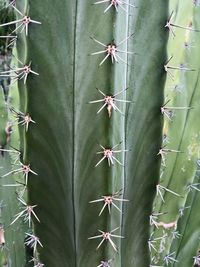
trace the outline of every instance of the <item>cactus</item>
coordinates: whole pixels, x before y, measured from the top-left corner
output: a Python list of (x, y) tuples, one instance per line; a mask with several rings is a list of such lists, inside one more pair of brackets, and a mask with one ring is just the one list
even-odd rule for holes
[[(13, 101), (11, 96), (14, 93), (10, 93), (10, 99), (8, 97), (11, 79), (11, 77), (1, 77), (0, 78), (0, 118), (0, 177), (4, 178), (0, 178), (0, 266), (4, 267), (9, 266), (20, 266), (24, 265), (25, 261), (24, 238), (24, 231), (27, 229), (24, 225), (18, 222), (12, 226), (10, 225), (13, 219), (13, 216), (19, 212), (18, 202), (16, 198), (16, 191), (15, 187), (9, 185), (14, 185), (14, 180), (11, 175), (4, 177), (5, 174), (10, 172), (11, 166), (15, 160), (18, 153), (14, 149), (11, 153), (7, 153), (12, 150), (8, 147), (13, 144), (16, 148), (18, 136), (17, 138), (18, 132), (17, 131), (11, 136), (12, 129), (10, 121), (9, 109), (8, 107)], [(0, 65), (1, 72), (8, 70), (11, 63), (13, 46), (9, 46), (10, 38), (3, 38), (0, 41), (0, 51), (1, 67)], [(1, 13), (1, 23), (5, 23), (14, 18), (14, 13), (12, 8), (3, 8), (3, 5), (0, 5)], [(0, 36), (5, 36), (14, 28), (9, 26), (6, 29), (0, 28)], [(16, 92), (15, 94), (14, 100), (17, 101)]]
[[(16, 14), (10, 33), (17, 36), (17, 60), (19, 66), (14, 70), (3, 71), (1, 76), (10, 75), (18, 81), (19, 97), (19, 106), (10, 109), (19, 120), (20, 148), (19, 168), (9, 169), (14, 174), (19, 173), (24, 185), (23, 191), (17, 190), (17, 199), (24, 207), (24, 213), (15, 213), (14, 226), (27, 214), (24, 230), (26, 253), (26, 266), (98, 266), (135, 267), (179, 265), (189, 267), (198, 259), (198, 238), (192, 234), (198, 232), (198, 219), (194, 218), (198, 205), (199, 167), (197, 163), (199, 148), (199, 126), (194, 122), (198, 115), (199, 75), (198, 49), (199, 41), (198, 2), (193, 8), (190, 0), (181, 3), (174, 1), (146, 0), (134, 2), (117, 0), (113, 1), (58, 1), (46, 0), (40, 1), (16, 0), (9, 4)], [(190, 13), (194, 23), (191, 29), (182, 19), (176, 19), (182, 11)], [(181, 93), (170, 92), (168, 87), (174, 84), (169, 80), (172, 75), (179, 87), (188, 88)], [(187, 249), (190, 256), (182, 261), (185, 246), (190, 238), (195, 241), (193, 246)], [(173, 29), (178, 25), (183, 25), (179, 35)], [(166, 63), (173, 49), (174, 56), (170, 62)], [(177, 117), (171, 118), (173, 105)], [(171, 66), (172, 62), (177, 66), (174, 73)], [(168, 20), (171, 10), (174, 10), (173, 17)], [(184, 216), (180, 216), (181, 207), (185, 211)], [(188, 47), (195, 40), (195, 48)], [(185, 40), (185, 49), (180, 47)], [(189, 67), (181, 64), (189, 62)], [(7, 27), (3, 22), (0, 27)], [(163, 104), (170, 98), (170, 103)], [(22, 266), (15, 262), (15, 267)], [(167, 137), (171, 143), (166, 143)], [(177, 6), (180, 10), (175, 12)]]
[[(0, 266), (21, 266), (25, 263), (24, 238), (24, 233), (25, 229), (24, 225), (18, 222), (13, 226), (9, 226), (13, 219), (13, 216), (19, 212), (18, 202), (16, 196), (15, 188), (12, 186), (14, 182), (13, 177), (10, 175), (0, 179), (0, 250)], [(16, 156), (16, 152), (14, 155), (9, 155), (8, 151), (10, 151), (8, 145), (10, 142), (10, 137), (8, 118), (8, 111), (7, 104), (5, 101), (5, 96), (2, 89), (1, 91), (0, 106), (1, 125), (0, 144), (0, 175), (2, 178), (5, 174), (10, 172), (11, 164)]]
[[(187, 67), (196, 71), (180, 71), (175, 74), (174, 81), (167, 81), (165, 91), (168, 98), (173, 100), (167, 106), (181, 107), (186, 107), (182, 112), (176, 110), (171, 122), (167, 117), (165, 122), (164, 131), (170, 141), (167, 145), (180, 152), (166, 156), (166, 165), (162, 170), (161, 184), (166, 188), (170, 189), (172, 193), (165, 191), (163, 196), (164, 202), (158, 196), (155, 200), (154, 210), (157, 214), (160, 213), (158, 225), (163, 226), (153, 229), (154, 242), (153, 257), (157, 265), (163, 264), (161, 262), (167, 255), (171, 255), (173, 259), (170, 262), (175, 266), (192, 266), (199, 246), (198, 233), (198, 219), (194, 219), (195, 208), (195, 203), (198, 203), (198, 177), (199, 141), (199, 126), (195, 123), (196, 117), (199, 112), (198, 97), (199, 99), (199, 70), (198, 49), (195, 44), (199, 44), (199, 34), (191, 31), (187, 31), (179, 34), (178, 47), (183, 47), (182, 51), (173, 46), (174, 40), (169, 40), (169, 47), (170, 53), (175, 55), (175, 61), (169, 64), (178, 66), (187, 63)], [(177, 13), (175, 23), (179, 25), (191, 25), (195, 29), (199, 29), (199, 9), (193, 8), (188, 1)], [(183, 244), (183, 240), (187, 239), (188, 244), (193, 236), (192, 245), (186, 249), (187, 244)], [(189, 14), (194, 19), (189, 22), (187, 17), (181, 15), (185, 13)], [(191, 238), (187, 235), (190, 230)], [(197, 233), (195, 239), (193, 233)], [(191, 218), (195, 220), (192, 224)], [(165, 237), (158, 240), (160, 236)]]

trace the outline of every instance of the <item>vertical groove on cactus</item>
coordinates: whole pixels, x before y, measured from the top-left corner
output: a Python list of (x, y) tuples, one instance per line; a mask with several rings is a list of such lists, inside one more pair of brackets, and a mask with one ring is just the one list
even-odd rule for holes
[[(164, 28), (165, 22), (168, 15), (168, 1), (164, 2), (157, 1), (150, 4), (146, 1), (137, 4), (138, 7), (133, 18), (130, 18), (130, 25), (134, 25), (135, 33), (136, 36), (133, 43), (129, 46), (130, 51), (136, 52), (136, 56), (131, 59), (129, 74), (129, 84), (133, 90), (127, 90), (128, 99), (134, 99), (134, 104), (128, 106), (126, 123), (127, 147), (132, 150), (127, 154), (126, 159), (127, 164), (126, 169), (126, 178), (125, 195), (131, 201), (124, 210), (123, 223), (124, 234), (127, 238), (124, 241), (122, 252), (122, 262), (124, 266), (145, 266), (150, 265), (150, 261), (148, 257), (148, 247), (147, 249), (149, 216), (152, 211), (152, 203), (155, 192), (155, 187), (158, 180), (159, 170), (159, 158), (157, 152), (161, 143), (161, 137), (162, 119), (159, 110), (163, 102), (163, 88), (165, 80), (165, 74), (162, 66), (166, 59), (166, 48), (168, 35)], [(150, 38), (152, 31), (156, 35), (154, 39)]]

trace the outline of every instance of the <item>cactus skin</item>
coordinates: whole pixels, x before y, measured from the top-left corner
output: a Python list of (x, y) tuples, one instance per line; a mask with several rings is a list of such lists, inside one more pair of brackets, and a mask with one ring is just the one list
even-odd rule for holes
[[(5, 230), (5, 243), (4, 248), (1, 248), (0, 253), (0, 262), (1, 266), (8, 264), (8, 266), (24, 266), (25, 262), (24, 239), (24, 233), (26, 229), (22, 223), (18, 222), (11, 226), (10, 225), (13, 219), (13, 216), (19, 212), (19, 208), (18, 203), (16, 196), (15, 188), (11, 187), (7, 187), (1, 186), (7, 184), (13, 184), (14, 182), (13, 177), (9, 176), (4, 179), (0, 179), (0, 201), (2, 201), (3, 207), (1, 210), (0, 222), (3, 226)], [(11, 160), (8, 154), (3, 155), (5, 156), (0, 156), (0, 165), (3, 169), (0, 169), (0, 176), (1, 176), (10, 170)]]
[[(172, 243), (170, 249), (172, 251), (176, 251), (176, 257), (178, 261), (174, 266), (175, 267), (181, 267), (184, 262), (185, 266), (193, 266), (195, 256), (199, 255), (198, 251), (200, 247), (199, 236), (199, 229), (200, 221), (199, 216), (197, 216), (200, 200), (200, 195), (199, 191), (195, 190), (193, 190), (193, 191), (189, 193), (186, 200), (185, 207), (191, 207), (187, 209), (186, 209), (183, 217), (179, 219), (177, 227), (177, 231), (182, 235), (179, 239), (175, 239)], [(198, 165), (197, 164), (197, 169), (194, 178), (193, 183), (200, 183), (200, 179), (199, 174), (200, 170)]]
[[(37, 172), (38, 176), (29, 175), (29, 198), (31, 202), (38, 205), (36, 211), (42, 223), (35, 223), (35, 232), (40, 238), (44, 248), (39, 250), (41, 261), (47, 266), (97, 266), (102, 259), (113, 258), (115, 266), (147, 266), (149, 262), (147, 246), (148, 234), (148, 217), (150, 213), (155, 189), (155, 185), (159, 172), (159, 158), (155, 155), (161, 144), (162, 118), (159, 109), (163, 101), (163, 89), (165, 78), (165, 74), (162, 67), (166, 59), (166, 46), (168, 34), (163, 27), (167, 17), (167, 1), (163, 2), (157, 1), (150, 6), (148, 0), (138, 5), (138, 9), (133, 11), (137, 19), (133, 21), (124, 13), (119, 13), (116, 17), (113, 11), (103, 16), (103, 6), (95, 6), (79, 1), (58, 2), (55, 9), (55, 1), (30, 1), (28, 7), (30, 16), (42, 22), (41, 27), (31, 26), (27, 42), (26, 54), (22, 55), (23, 47), (19, 47), (21, 56), (27, 61), (32, 60), (32, 68), (39, 73), (39, 77), (30, 76), (25, 87), (27, 94), (26, 109), (36, 121), (36, 125), (32, 126), (26, 135), (26, 141), (24, 159)], [(130, 68), (122, 64), (112, 66), (109, 60), (98, 69), (102, 56), (92, 57), (87, 55), (98, 50), (99, 46), (89, 38), (91, 35), (103, 42), (109, 43), (114, 37), (118, 42), (134, 32), (133, 22), (136, 26), (135, 31), (136, 37), (129, 39), (130, 51), (135, 51), (139, 55), (129, 57), (130, 61)], [(127, 98), (136, 102), (127, 107), (128, 115), (125, 119), (116, 112), (109, 121), (106, 111), (96, 116), (97, 106), (86, 103), (98, 97), (95, 86), (109, 93), (117, 92), (128, 86)], [(124, 214), (115, 213), (110, 216), (105, 212), (98, 219), (99, 207), (91, 205), (87, 202), (105, 194), (114, 192), (121, 189), (125, 189), (124, 198), (130, 199), (130, 203), (123, 205)], [(110, 169), (105, 161), (98, 168), (93, 167), (100, 158), (94, 154), (99, 150), (98, 142), (105, 146), (118, 144), (121, 140), (123, 148), (131, 149), (126, 157), (124, 170), (117, 165)], [(119, 248), (119, 255), (114, 254), (108, 245), (103, 246), (96, 252), (97, 241), (91, 241), (86, 238), (96, 234), (98, 229), (111, 230), (121, 225), (123, 221), (123, 227), (119, 230), (126, 238), (122, 241), (117, 239), (116, 243)], [(154, 29), (156, 37), (149, 47), (145, 44)], [(154, 23), (145, 23), (148, 18), (155, 17)], [(151, 73), (151, 67), (156, 69), (147, 80), (146, 76)], [(25, 89), (21, 82), (19, 85), (20, 93)], [(140, 125), (136, 127), (137, 115), (140, 119)], [(144, 162), (140, 166), (136, 168), (137, 161)], [(134, 66), (137, 74), (132, 74)], [(144, 137), (142, 131), (149, 133)], [(119, 153), (119, 160), (124, 160)], [(148, 114), (148, 125), (145, 121)], [(126, 28), (121, 27), (123, 21)], [(82, 32), (83, 24), (86, 31)], [(50, 31), (47, 36), (47, 27)], [(148, 198), (143, 198), (148, 193)], [(127, 255), (128, 245), (130, 249)], [(96, 17), (100, 18), (97, 23)], [(145, 111), (143, 106), (145, 102)]]
[[(133, 59), (129, 73), (131, 89), (128, 93), (128, 99), (134, 99), (135, 103), (128, 108), (125, 132), (127, 140), (127, 147), (132, 148), (127, 156), (125, 192), (126, 197), (131, 200), (127, 210), (124, 210), (123, 220), (124, 224), (124, 235), (130, 237), (123, 243), (122, 254), (123, 254), (121, 266), (149, 266), (147, 242), (149, 227), (149, 216), (152, 211), (152, 203), (155, 192), (155, 186), (158, 180), (160, 164), (157, 152), (161, 144), (161, 137), (162, 117), (159, 111), (163, 101), (163, 85), (165, 81), (165, 74), (163, 71), (163, 64), (166, 60), (166, 47), (168, 34), (163, 27), (168, 15), (168, 1), (155, 1), (149, 4), (149, 1), (138, 1), (136, 4), (138, 7), (132, 21), (130, 21), (130, 25), (134, 25), (136, 36), (131, 46), (130, 50), (135, 51), (139, 54)], [(155, 34), (155, 38), (150, 38), (153, 31)]]
[[(11, 187), (5, 187), (2, 185), (9, 184), (13, 184), (14, 180), (11, 175), (4, 178), (0, 178), (0, 226), (3, 226), (5, 233), (5, 245), (0, 247), (0, 266), (23, 266), (25, 262), (25, 254), (23, 242), (24, 238), (25, 227), (18, 222), (15, 225), (9, 226), (13, 219), (13, 216), (19, 212), (18, 203), (16, 196), (15, 188)], [(0, 135), (2, 140), (6, 141), (5, 134), (5, 127), (7, 119), (8, 119), (7, 108), (5, 104), (4, 95), (1, 90), (0, 107), (0, 125), (3, 126), (4, 124), (4, 132)], [(0, 154), (0, 177), (11, 170), (11, 165), (12, 161), (9, 154), (1, 151)], [(5, 142), (1, 142), (1, 146), (7, 149), (8, 147)]]
[[(190, 104), (195, 109), (188, 114), (185, 132), (183, 138), (185, 141), (186, 146), (185, 151), (187, 156), (185, 165), (187, 170), (185, 176), (187, 175), (187, 185), (192, 184), (197, 184), (200, 182), (199, 177), (199, 164), (200, 138), (200, 127), (196, 120), (200, 113), (199, 103), (198, 99), (200, 98), (200, 65), (199, 58), (200, 38), (200, 34), (190, 33), (188, 36), (188, 42), (190, 43), (194, 42), (194, 46), (189, 53), (186, 50), (184, 57), (186, 62), (196, 70), (194, 73), (184, 75), (181, 80), (185, 83), (185, 88), (190, 89), (191, 93)], [(189, 208), (185, 210), (185, 215), (178, 220), (177, 230), (183, 235), (178, 239), (173, 241), (170, 250), (176, 251), (176, 258), (179, 261), (172, 266), (179, 267), (183, 265), (188, 266), (194, 266), (194, 257), (198, 255), (199, 245), (200, 245), (199, 238), (199, 216), (197, 216), (200, 198), (200, 194), (198, 190), (193, 190), (186, 195), (184, 206)], [(193, 27), (200, 30), (200, 20), (199, 22), (200, 10), (195, 5), (192, 11), (193, 23)]]

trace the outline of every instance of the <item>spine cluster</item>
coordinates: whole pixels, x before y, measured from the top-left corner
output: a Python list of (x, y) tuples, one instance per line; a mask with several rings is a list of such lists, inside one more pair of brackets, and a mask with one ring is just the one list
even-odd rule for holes
[[(100, 68), (108, 59), (112, 62), (111, 67), (113, 67), (117, 64), (124, 64), (128, 66), (127, 55), (133, 55), (134, 53), (122, 49), (123, 45), (127, 43), (129, 39), (133, 37), (133, 33), (129, 36), (125, 36), (120, 42), (116, 43), (113, 41), (107, 44), (103, 41), (92, 37), (90, 38), (103, 49), (96, 52), (91, 53), (91, 56), (104, 55), (99, 64)], [(118, 112), (123, 116), (125, 115), (122, 110), (118, 107), (118, 103), (127, 104), (133, 101), (118, 98), (119, 95), (124, 93), (128, 88), (124, 88), (112, 95), (111, 94), (107, 94), (102, 90), (98, 89), (98, 91), (103, 97), (100, 99), (90, 101), (89, 103), (94, 104), (102, 104), (97, 111), (98, 115), (103, 109), (107, 109), (108, 117), (109, 115), (110, 120), (113, 112)], [(101, 157), (94, 167), (98, 167), (105, 159), (107, 162), (109, 167), (115, 168), (116, 164), (120, 165), (123, 169), (124, 165), (124, 162), (122, 162), (118, 159), (118, 155), (125, 153), (129, 151), (128, 149), (120, 149), (121, 142), (109, 147), (105, 147), (100, 143), (101, 150), (96, 153), (97, 155), (101, 155)], [(118, 191), (113, 193), (109, 195), (104, 195), (100, 198), (95, 200), (90, 201), (90, 203), (95, 203), (102, 202), (103, 206), (99, 213), (100, 217), (106, 208), (107, 208), (110, 216), (112, 216), (112, 209), (115, 209), (122, 214), (122, 210), (118, 203), (122, 204), (130, 200), (122, 198), (123, 194), (123, 189), (118, 189)], [(113, 240), (118, 238), (120, 239), (125, 237), (114, 232), (120, 231), (120, 226), (114, 229), (108, 229), (98, 230), (98, 234), (94, 236), (88, 238), (89, 240), (96, 239), (100, 240), (96, 248), (99, 249), (104, 243), (108, 243), (112, 248), (114, 252), (118, 253), (118, 248)], [(131, 4), (124, 1), (118, 0), (109, 0), (107, 1), (98, 1), (94, 3), (95, 5), (102, 4), (107, 5), (104, 11), (105, 14), (113, 9), (117, 15), (119, 10), (125, 15), (129, 12), (128, 8), (132, 8), (136, 6)], [(109, 259), (102, 259), (98, 267), (110, 267), (114, 260), (114, 256)], [(123, 55), (126, 55), (126, 59), (124, 59)]]

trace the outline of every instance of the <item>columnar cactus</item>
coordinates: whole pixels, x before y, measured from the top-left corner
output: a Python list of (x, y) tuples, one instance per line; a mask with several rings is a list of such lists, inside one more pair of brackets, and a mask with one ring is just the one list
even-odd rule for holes
[[(25, 266), (72, 266), (125, 267), (182, 265), (182, 241), (187, 242), (188, 236), (184, 234), (183, 228), (190, 234), (192, 230), (198, 231), (197, 226), (198, 220), (194, 219), (194, 228), (187, 226), (187, 220), (193, 220), (198, 204), (199, 176), (196, 163), (199, 151), (199, 127), (193, 122), (199, 111), (196, 105), (200, 88), (198, 82), (199, 73), (198, 50), (192, 48), (191, 36), (197, 40), (194, 46), (198, 45), (200, 24), (197, 19), (199, 11), (196, 2), (194, 8), (189, 0), (179, 5), (187, 10), (194, 10), (194, 25), (186, 25), (175, 21), (177, 12), (175, 14), (176, 0), (171, 2), (158, 0), (154, 1), (145, 0), (132, 2), (127, 0), (90, 1), (16, 0), (8, 4), (14, 11), (17, 18), (8, 24), (17, 27), (10, 30), (10, 35), (16, 35), (17, 59), (19, 66), (2, 72), (2, 76), (9, 76), (18, 82), (20, 106), (8, 108), (19, 119), (20, 149), (19, 167), (15, 166), (6, 172), (12, 174), (21, 173), (22, 181), (22, 190), (17, 190), (17, 198), (23, 207), (10, 221), (10, 229), (23, 218), (27, 227), (24, 234), (27, 257), (24, 261)], [(178, 26), (183, 33), (187, 32), (185, 43), (180, 59), (173, 53), (178, 65), (172, 66), (171, 61), (167, 62), (171, 55), (171, 43), (176, 43), (180, 52), (180, 38), (174, 29)], [(175, 77), (178, 88), (190, 86), (172, 101), (173, 93), (168, 91), (170, 77)], [(198, 260), (197, 238), (190, 252), (186, 267), (192, 266), (194, 260)], [(180, 113), (180, 117), (171, 118), (173, 109)], [(179, 214), (181, 208), (185, 209), (184, 217)], [(6, 27), (8, 23), (2, 23), (0, 27)], [(191, 66), (179, 65), (189, 62)], [(180, 76), (174, 76), (174, 69)], [(196, 186), (196, 190), (189, 193)], [(167, 48), (169, 34), (170, 40)], [(16, 267), (21, 265), (14, 263)]]
[[(198, 174), (199, 164), (199, 125), (195, 121), (200, 111), (199, 106), (199, 59), (198, 59), (200, 35), (196, 31), (200, 30), (199, 17), (199, 9), (194, 4), (194, 8), (189, 1), (184, 4), (173, 18), (173, 23), (182, 27), (190, 27), (185, 31), (176, 28), (176, 37), (169, 40), (168, 50), (169, 55), (174, 55), (170, 65), (178, 67), (180, 70), (169, 70), (173, 72), (173, 80), (168, 78), (165, 89), (166, 99), (171, 101), (165, 107), (175, 107), (167, 110), (170, 118), (166, 118), (164, 127), (165, 141), (164, 145), (178, 153), (169, 152), (164, 155), (165, 159), (165, 166), (162, 166), (160, 184), (166, 189), (162, 190), (163, 198), (162, 200), (159, 194), (159, 190), (157, 190), (157, 196), (155, 200), (154, 212), (161, 215), (158, 216), (157, 226), (154, 224), (152, 239), (154, 247), (152, 251), (154, 261), (159, 265), (162, 264), (163, 259), (165, 259), (165, 265), (172, 263), (173, 266), (192, 266), (193, 261), (195, 265), (195, 257), (199, 248), (199, 218), (195, 214), (195, 206), (198, 202), (199, 182)], [(182, 16), (186, 13), (191, 16)], [(172, 5), (171, 9), (175, 9)], [(171, 260), (168, 258), (170, 254)]]
[[(16, 198), (15, 187), (12, 186), (15, 182), (11, 175), (3, 176), (10, 172), (12, 162), (15, 161), (18, 152), (8, 147), (11, 141), (11, 135), (12, 129), (9, 117), (9, 110), (8, 106), (11, 101), (8, 97), (9, 87), (11, 81), (11, 77), (0, 75), (0, 123), (0, 176), (2, 177), (0, 180), (0, 252), (0, 266), (23, 266), (25, 257), (24, 243), (24, 232), (26, 228), (18, 222), (11, 227), (10, 224), (14, 214), (19, 212), (18, 202)], [(12, 47), (10, 44), (10, 37), (6, 37), (14, 27), (7, 27), (6, 29), (0, 28), (0, 35), (4, 38), (0, 39), (0, 54), (1, 66), (0, 64), (1, 73), (8, 70), (11, 63)], [(5, 9), (4, 10), (1, 4), (1, 23), (5, 23), (14, 18), (13, 12), (13, 8)], [(15, 145), (13, 141), (11, 145)]]

